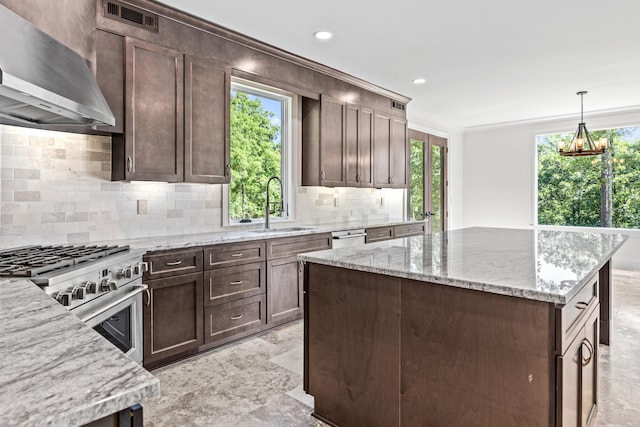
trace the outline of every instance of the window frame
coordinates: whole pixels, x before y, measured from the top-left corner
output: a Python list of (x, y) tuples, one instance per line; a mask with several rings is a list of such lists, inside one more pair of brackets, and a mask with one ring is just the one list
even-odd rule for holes
[[(283, 102), (281, 117), (281, 174), (284, 210), (284, 216), (269, 218), (272, 223), (293, 221), (295, 215), (294, 190), (296, 179), (296, 169), (293, 162), (295, 158), (298, 135), (294, 128), (294, 124), (298, 122), (298, 95), (286, 90), (238, 77), (231, 77), (231, 90), (239, 90), (249, 94), (279, 100)], [(233, 220), (229, 218), (230, 211), (229, 207), (230, 199), (230, 184), (223, 184), (222, 189), (222, 227), (233, 227), (260, 224), (264, 224), (264, 217), (252, 218), (250, 223), (241, 223), (237, 220)], [(230, 156), (233, 156), (233, 151), (230, 151)]]
[[(533, 196), (532, 211), (532, 222), (530, 225), (537, 229), (560, 229), (583, 232), (594, 230), (598, 232), (620, 232), (629, 233), (640, 232), (640, 228), (623, 228), (614, 226), (610, 227), (581, 225), (564, 225), (540, 224), (539, 213), (539, 159), (538, 138), (563, 134), (570, 135), (575, 135), (575, 127), (571, 128), (567, 127), (544, 127), (539, 129), (533, 129), (531, 133), (533, 141), (533, 178), (531, 183)], [(600, 123), (596, 120), (596, 125), (589, 128), (589, 134), (601, 131), (629, 128), (640, 128), (640, 122), (636, 121), (615, 123), (608, 122)], [(609, 150), (613, 141), (609, 141)]]

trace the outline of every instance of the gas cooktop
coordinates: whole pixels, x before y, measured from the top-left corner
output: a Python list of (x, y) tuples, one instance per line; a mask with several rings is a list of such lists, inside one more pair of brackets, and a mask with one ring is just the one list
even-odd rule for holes
[(57, 270), (102, 258), (117, 253), (129, 250), (129, 246), (86, 246), (64, 245), (54, 245), (52, 246), (29, 246), (12, 249), (0, 250), (0, 276), (11, 277), (34, 277), (40, 274)]

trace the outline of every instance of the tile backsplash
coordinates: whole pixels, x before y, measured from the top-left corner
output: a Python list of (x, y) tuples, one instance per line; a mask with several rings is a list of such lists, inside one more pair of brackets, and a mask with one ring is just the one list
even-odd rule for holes
[[(176, 184), (157, 182), (111, 182), (111, 137), (63, 133), (0, 125), (0, 249), (31, 244), (77, 243), (170, 235), (217, 232), (231, 229), (222, 225), (222, 185), (198, 184)], [(395, 189), (377, 189), (298, 187), (295, 192), (296, 224), (317, 225), (354, 220), (397, 220), (403, 217), (404, 191)]]

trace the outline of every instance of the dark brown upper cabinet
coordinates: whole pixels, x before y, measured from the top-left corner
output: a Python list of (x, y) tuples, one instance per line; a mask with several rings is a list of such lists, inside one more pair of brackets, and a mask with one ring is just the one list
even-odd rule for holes
[[(230, 86), (231, 70), (230, 66), (215, 60), (186, 55), (181, 51), (133, 38), (99, 34), (98, 39), (103, 49), (98, 52), (98, 64), (106, 64), (102, 69), (106, 71), (112, 69), (113, 73), (110, 77), (98, 72), (98, 81), (110, 105), (124, 104), (124, 108), (112, 107), (124, 117), (117, 117), (116, 130), (123, 133), (113, 133), (112, 162), (112, 180), (132, 180), (178, 182), (230, 183), (230, 143), (229, 134)], [(124, 72), (119, 73), (114, 65), (106, 66), (110, 60), (116, 61), (119, 56), (124, 60)], [(118, 80), (123, 81), (123, 85), (117, 85)]]
[(407, 161), (408, 163), (408, 155), (407, 122), (405, 118), (392, 115), (376, 111), (374, 119), (374, 173), (373, 186), (379, 188), (406, 188), (408, 180), (407, 176), (408, 172)]
[(185, 132), (184, 142), (185, 162), (184, 181), (189, 182), (218, 183), (230, 183), (230, 67), (223, 63), (209, 59), (206, 60), (187, 55), (185, 59)]
[(117, 179), (177, 182), (183, 181), (184, 153), (183, 132), (184, 64), (182, 52), (138, 40), (127, 38), (125, 42), (125, 104), (124, 135), (113, 138), (113, 171), (118, 173)]
[(373, 109), (354, 104), (347, 103), (322, 94), (319, 100), (303, 98), (303, 151), (302, 184), (311, 186), (346, 187), (371, 187), (373, 183), (372, 177), (373, 129), (374, 113)]
[(346, 186), (346, 175), (345, 158), (346, 154), (345, 133), (345, 121), (346, 103), (326, 95), (321, 95), (319, 100), (303, 98), (303, 152), (302, 185), (336, 186), (341, 187)]
[(373, 110), (359, 105), (351, 104), (346, 104), (346, 129), (345, 133), (346, 147), (346, 174), (347, 186), (352, 187), (369, 187), (373, 186), (372, 175), (373, 121)]

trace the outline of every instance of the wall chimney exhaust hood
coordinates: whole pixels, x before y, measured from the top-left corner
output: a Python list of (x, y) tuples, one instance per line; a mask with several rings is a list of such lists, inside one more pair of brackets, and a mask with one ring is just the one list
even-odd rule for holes
[(36, 28), (30, 23), (3, 6), (0, 6), (0, 120), (27, 125), (51, 125), (82, 126), (115, 125), (115, 118), (101, 92), (91, 71), (82, 57), (70, 49)]

